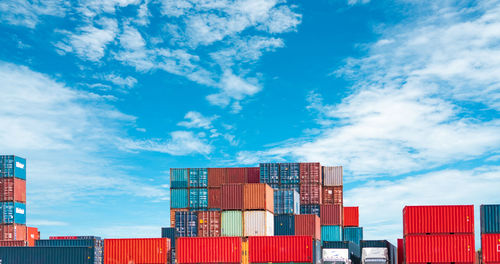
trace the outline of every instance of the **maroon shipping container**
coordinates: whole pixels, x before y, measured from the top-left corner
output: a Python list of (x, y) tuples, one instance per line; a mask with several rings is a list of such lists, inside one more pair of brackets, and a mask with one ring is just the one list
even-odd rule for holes
[(474, 209), (473, 205), (454, 205), (452, 206), (406, 206), (403, 210), (403, 217), (404, 235), (413, 234), (437, 234), (462, 233), (466, 234), (470, 233), (474, 233)]
[(25, 203), (26, 201), (26, 181), (18, 178), (13, 177), (11, 178), (0, 178), (0, 201), (15, 201)]
[(301, 184), (300, 187), (300, 204), (321, 204), (322, 202), (322, 198), (321, 191), (322, 187), (320, 184), (310, 183), (308, 184)]
[(342, 226), (343, 224), (343, 210), (342, 205), (321, 205), (320, 209), (321, 219), (321, 225), (337, 225)]
[(242, 254), (242, 238), (238, 237), (181, 237), (176, 239), (176, 262), (189, 264), (193, 263), (240, 263)]
[(482, 259), (482, 263), (487, 264), (500, 263), (500, 234), (482, 234), (481, 239)]
[(22, 247), (27, 246), (27, 241), (23, 240), (0, 240), (0, 247)]
[(300, 163), (300, 183), (317, 183), (321, 184), (322, 182), (321, 167), (320, 163)]
[(250, 183), (260, 183), (260, 168), (258, 167), (250, 167), (248, 168), (247, 169), (247, 182)]
[(246, 172), (247, 172), (246, 168), (227, 168), (225, 183), (232, 184), (243, 184), (247, 182)]
[(322, 203), (325, 204), (343, 204), (343, 186), (322, 186), (322, 194), (323, 192)]
[(221, 187), (222, 185), (225, 181), (227, 173), (227, 169), (225, 168), (208, 168), (207, 171), (208, 183), (208, 187)]
[(397, 250), (398, 264), (403, 264), (404, 260), (404, 240), (402, 239), (397, 239)]
[(404, 238), (405, 258), (405, 263), (474, 263), (475, 259), (475, 251), (474, 234), (454, 234), (452, 235), (408, 235)]
[(295, 235), (300, 236), (310, 236), (314, 239), (319, 240), (321, 240), (321, 231), (320, 218), (316, 215), (295, 215)]
[(313, 259), (313, 249), (312, 238), (309, 236), (256, 236), (248, 238), (249, 256), (249, 263), (312, 263)]
[(226, 184), (222, 186), (221, 196), (222, 198), (222, 204), (221, 209), (226, 210), (243, 210), (243, 184)]
[(220, 236), (221, 228), (221, 215), (219, 211), (199, 211), (198, 214), (198, 236), (201, 237), (218, 237)]
[(221, 198), (221, 189), (220, 187), (218, 188), (209, 188), (208, 191), (208, 208), (215, 209), (219, 209), (222, 207)]

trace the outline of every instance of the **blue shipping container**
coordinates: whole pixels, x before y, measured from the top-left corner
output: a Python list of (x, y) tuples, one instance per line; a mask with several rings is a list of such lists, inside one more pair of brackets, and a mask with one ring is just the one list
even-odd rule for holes
[(0, 209), (2, 216), (2, 224), (26, 224), (26, 204), (22, 203), (14, 202), (1, 202), (0, 205)]
[(38, 247), (89, 247), (93, 249), (94, 255), (94, 264), (101, 264), (103, 261), (103, 240), (98, 237), (87, 236), (89, 239), (80, 239), (84, 237), (80, 235), (79, 239), (51, 239), (35, 240), (35, 246)]
[(320, 205), (301, 205), (300, 208), (300, 214), (316, 214), (319, 218), (320, 216)]
[(175, 212), (175, 221), (176, 237), (195, 237), (197, 236), (198, 222), (197, 212)]
[(300, 194), (300, 185), (298, 184), (283, 184), (282, 186), (281, 184), (279, 188), (284, 189), (291, 189), (295, 191)]
[(484, 234), (500, 233), (500, 204), (495, 204), (497, 205), (481, 205), (480, 208), (481, 233)]
[(332, 226), (321, 226), (321, 237), (322, 241), (342, 241), (342, 230), (341, 226), (336, 226), (330, 225)]
[(353, 243), (349, 241), (324, 241), (323, 244), (323, 248), (342, 249), (348, 249), (349, 255), (349, 257), (353, 264), (360, 264), (361, 262), (361, 251), (359, 245)]
[(171, 208), (188, 208), (189, 206), (189, 200), (188, 193), (188, 189), (171, 189)]
[(208, 185), (208, 173), (206, 168), (190, 168), (189, 171), (189, 185), (190, 187), (199, 188), (207, 187)]
[(261, 183), (274, 184), (279, 184), (279, 164), (277, 163), (261, 163), (260, 166), (260, 181)]
[(295, 234), (295, 219), (294, 215), (275, 215), (274, 218), (274, 235), (277, 236), (294, 236)]
[(40, 263), (55, 264), (94, 264), (94, 253), (92, 247), (0, 247), (0, 259), (2, 264), (36, 264)]
[(1, 155), (0, 158), (0, 177), (15, 177), (26, 180), (26, 160), (20, 157), (12, 155)]
[(189, 170), (187, 169), (174, 168), (170, 170), (171, 186), (171, 188), (188, 188), (189, 178)]
[(379, 247), (386, 248), (388, 249), (389, 257), (389, 264), (396, 264), (397, 262), (397, 249), (393, 244), (386, 240), (361, 240), (360, 245), (361, 250), (364, 248), (375, 248)]
[(208, 206), (208, 189), (190, 189), (189, 192), (189, 207), (192, 208), (207, 208)]
[(174, 249), (175, 247), (175, 240), (176, 238), (175, 233), (175, 228), (169, 227), (162, 227), (161, 232), (161, 237), (164, 238), (169, 238), (171, 242), (171, 248)]
[(346, 241), (350, 241), (358, 245), (359, 245), (361, 240), (363, 240), (363, 228), (361, 227), (344, 227), (343, 232), (343, 240)]
[(280, 163), (279, 165), (280, 179), (280, 183), (283, 184), (299, 184), (300, 182), (300, 167), (299, 163)]
[(291, 189), (284, 189), (278, 188), (280, 189), (274, 190), (274, 214), (300, 214), (300, 194), (295, 191)]

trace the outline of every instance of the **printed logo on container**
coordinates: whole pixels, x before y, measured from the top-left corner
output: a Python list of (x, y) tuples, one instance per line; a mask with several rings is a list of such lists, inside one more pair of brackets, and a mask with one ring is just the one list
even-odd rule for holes
[(25, 165), (19, 162), (16, 162), (16, 167), (23, 169), (24, 169)]
[(16, 210), (15, 210), (17, 214), (24, 214), (25, 212), (25, 210), (21, 208), (17, 208), (16, 206)]

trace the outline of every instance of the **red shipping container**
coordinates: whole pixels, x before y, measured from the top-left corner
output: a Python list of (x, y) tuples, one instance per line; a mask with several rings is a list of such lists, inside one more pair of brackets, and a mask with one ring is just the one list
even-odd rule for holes
[(18, 178), (0, 178), (0, 201), (15, 201), (25, 203), (26, 201), (26, 181)]
[(169, 258), (171, 248), (170, 239), (166, 238), (134, 238), (132, 239), (104, 239), (104, 264), (128, 263), (141, 264), (164, 264), (169, 262)]
[(312, 263), (313, 259), (313, 249), (312, 238), (309, 236), (257, 236), (248, 238), (249, 256), (249, 263)]
[(226, 178), (226, 174), (227, 170), (226, 168), (208, 168), (207, 171), (208, 183), (208, 187), (221, 187), (224, 182)]
[(405, 251), (405, 263), (448, 263), (452, 262), (457, 263), (473, 263), (475, 259), (475, 251), (474, 234), (456, 234), (452, 235), (409, 235), (405, 237), (404, 245)]
[(181, 237), (176, 239), (176, 263), (241, 263), (242, 247), (242, 239), (239, 237)]
[(25, 225), (11, 224), (4, 224), (0, 225), (0, 240), (26, 240), (26, 233), (27, 233)]
[(198, 236), (201, 237), (219, 237), (221, 232), (221, 215), (219, 211), (199, 211), (198, 214)]
[(473, 205), (453, 205), (451, 206), (406, 206), (403, 210), (403, 217), (404, 235), (413, 234), (437, 234), (462, 233), (466, 234), (470, 233), (474, 233), (474, 209)]
[(247, 182), (246, 172), (247, 172), (246, 168), (227, 168), (226, 177), (225, 183), (232, 184), (243, 184)]
[(321, 219), (321, 225), (337, 225), (342, 226), (342, 222), (343, 218), (342, 215), (343, 211), (342, 209), (342, 205), (321, 205), (320, 209)]
[(295, 215), (295, 235), (298, 236), (309, 236), (317, 240), (321, 240), (321, 231), (320, 218), (316, 215)]
[(343, 186), (322, 186), (322, 194), (323, 192), (322, 199), (322, 203), (325, 204), (343, 204)]
[(250, 167), (248, 168), (247, 169), (247, 182), (250, 183), (260, 183), (260, 168), (258, 167)]
[(28, 246), (34, 246), (35, 244), (35, 240), (39, 240), (40, 239), (40, 235), (38, 229), (39, 228), (31, 227), (27, 227), (27, 234), (26, 239), (28, 243)]
[(481, 240), (482, 258), (482, 263), (488, 264), (499, 263), (500, 263), (500, 234), (482, 234)]
[(322, 186), (319, 184), (311, 183), (313, 184), (310, 183), (306, 184), (301, 184), (300, 187), (300, 204), (322, 204), (322, 199), (321, 190)]
[(221, 202), (221, 188), (209, 188), (208, 191), (208, 208), (215, 209), (220, 209), (222, 205)]
[(346, 227), (359, 227), (359, 207), (343, 207), (343, 225)]
[(22, 247), (27, 246), (27, 241), (23, 240), (0, 240), (0, 247)]
[(222, 186), (222, 204), (221, 208), (224, 210), (243, 210), (243, 184), (226, 184)]
[(402, 239), (397, 239), (397, 248), (398, 264), (403, 264), (404, 258), (404, 240)]
[(50, 236), (49, 239), (54, 240), (66, 240), (75, 239), (75, 240), (79, 238), (76, 236)]
[(300, 183), (317, 183), (321, 184), (322, 182), (321, 167), (320, 163), (300, 163)]

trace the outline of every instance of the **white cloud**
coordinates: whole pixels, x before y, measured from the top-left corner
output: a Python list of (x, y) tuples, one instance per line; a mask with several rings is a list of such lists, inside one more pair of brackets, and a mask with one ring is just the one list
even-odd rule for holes
[(347, 3), (350, 5), (365, 4), (369, 3), (372, 0), (347, 0)]
[(183, 126), (189, 128), (202, 128), (209, 129), (213, 128), (212, 121), (218, 118), (218, 116), (213, 115), (215, 116), (206, 117), (201, 114), (201, 113), (194, 111), (189, 111), (184, 118), (188, 120), (186, 121), (182, 121), (178, 123), (179, 126)]
[(38, 219), (32, 220), (28, 219), (30, 227), (31, 226), (68, 226), (69, 224), (65, 222), (48, 220), (36, 220)]
[(137, 83), (137, 79), (134, 78), (130, 76), (125, 77), (125, 78), (114, 74), (110, 74), (105, 76), (105, 79), (119, 86), (128, 88), (132, 88)]
[(90, 1), (85, 1), (81, 3), (79, 7), (77, 7), (78, 11), (85, 15), (89, 17), (93, 17), (98, 15), (104, 13), (114, 14), (117, 8), (121, 8), (126, 7), (130, 5), (137, 5), (143, 1), (139, 0), (88, 0)]
[(171, 138), (167, 140), (159, 140), (161, 139), (153, 140), (122, 140), (122, 148), (127, 150), (156, 151), (154, 152), (166, 153), (172, 155), (184, 155), (195, 154), (197, 153), (206, 155), (212, 153), (213, 147), (203, 139), (204, 134), (199, 134), (195, 135), (192, 131), (175, 131), (170, 133)]
[(68, 3), (64, 1), (54, 0), (35, 1), (19, 0), (12, 0), (8, 1), (0, 1), (0, 21), (13, 25), (20, 26), (24, 26), (30, 28), (35, 28), (38, 23), (40, 22), (41, 16), (64, 16), (65, 14)]
[(216, 94), (212, 94), (206, 97), (210, 103), (221, 106), (225, 107), (233, 101), (233, 111), (238, 112), (241, 108), (238, 102), (247, 96), (253, 95), (262, 89), (256, 84), (252, 84), (251, 82), (257, 83), (255, 80), (246, 80), (241, 77), (234, 74), (228, 70), (224, 72), (219, 84), (221, 92)]

